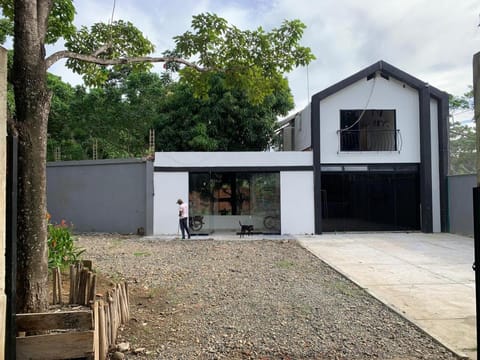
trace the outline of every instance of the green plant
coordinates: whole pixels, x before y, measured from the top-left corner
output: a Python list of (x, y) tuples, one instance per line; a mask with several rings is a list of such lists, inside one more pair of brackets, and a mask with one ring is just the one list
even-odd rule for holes
[(49, 268), (59, 267), (64, 268), (80, 259), (81, 254), (85, 252), (85, 249), (77, 248), (74, 244), (74, 239), (72, 235), (72, 230), (65, 220), (62, 220), (60, 224), (54, 224), (50, 223), (50, 215), (47, 213), (48, 247), (48, 264)]
[(135, 252), (132, 254), (136, 257), (146, 257), (151, 255), (151, 253), (147, 252)]
[(289, 269), (293, 267), (294, 266), (294, 262), (289, 260), (279, 260), (281, 261), (277, 261), (275, 264), (278, 268), (285, 269)]

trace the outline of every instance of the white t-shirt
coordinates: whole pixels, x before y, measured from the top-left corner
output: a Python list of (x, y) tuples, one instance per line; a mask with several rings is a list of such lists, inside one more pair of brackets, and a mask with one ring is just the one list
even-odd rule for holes
[(186, 203), (181, 203), (183, 204), (179, 205), (179, 210), (180, 218), (188, 218), (189, 216), (188, 211), (188, 207)]

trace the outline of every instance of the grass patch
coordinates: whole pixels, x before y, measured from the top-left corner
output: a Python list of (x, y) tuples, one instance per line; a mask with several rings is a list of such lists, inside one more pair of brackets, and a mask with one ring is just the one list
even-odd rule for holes
[(147, 252), (135, 252), (132, 254), (136, 257), (142, 257), (151, 256), (151, 253)]
[(281, 261), (277, 261), (275, 264), (278, 268), (285, 269), (289, 269), (293, 267), (295, 265), (293, 261), (287, 260), (279, 260)]
[(360, 294), (365, 294), (364, 290), (356, 286), (352, 283), (351, 283), (344, 281), (336, 281), (333, 283), (333, 287), (341, 293), (348, 296), (357, 296)]
[(119, 247), (124, 244), (122, 239), (113, 239), (112, 241), (111, 239), (111, 244), (109, 245), (109, 249), (114, 249)]

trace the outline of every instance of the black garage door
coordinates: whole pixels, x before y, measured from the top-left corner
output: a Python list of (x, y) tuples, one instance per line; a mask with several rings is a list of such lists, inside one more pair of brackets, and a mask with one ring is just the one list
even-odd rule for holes
[(322, 171), (321, 181), (322, 185), (322, 231), (328, 232), (335, 231), (379, 231), (420, 230), (420, 203), (418, 170), (416, 166), (402, 168), (383, 168), (365, 167), (369, 171), (348, 171), (346, 167), (341, 167), (343, 171), (333, 172)]

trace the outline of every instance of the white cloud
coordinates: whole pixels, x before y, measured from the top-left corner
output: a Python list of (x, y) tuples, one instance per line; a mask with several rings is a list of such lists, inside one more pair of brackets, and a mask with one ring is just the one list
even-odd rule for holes
[[(114, 18), (132, 21), (156, 46), (157, 55), (173, 45), (173, 37), (189, 29), (192, 16), (202, 12), (211, 12), (223, 17), (233, 24), (243, 29), (261, 26), (267, 30), (280, 25), (283, 20), (298, 18), (307, 25), (302, 43), (310, 47), (317, 58), (308, 68), (308, 85), (307, 89), (307, 69), (297, 69), (288, 76), (298, 109), (305, 106), (311, 95), (380, 60), (384, 60), (418, 78), (455, 95), (462, 95), (472, 81), (471, 63), (473, 54), (480, 49), (480, 30), (478, 26), (480, 7), (476, 0), (464, 0), (453, 3), (449, 0), (411, 0), (395, 1), (373, 0), (324, 0), (315, 2), (308, 0), (229, 0), (225, 1), (203, 0), (185, 0), (181, 2), (133, 0), (116, 0)], [(99, 21), (108, 21), (111, 16), (113, 2), (85, 0), (75, 3), (77, 10), (76, 24), (88, 26)], [(78, 83), (80, 79), (69, 74), (60, 63), (51, 69), (67, 81)]]

